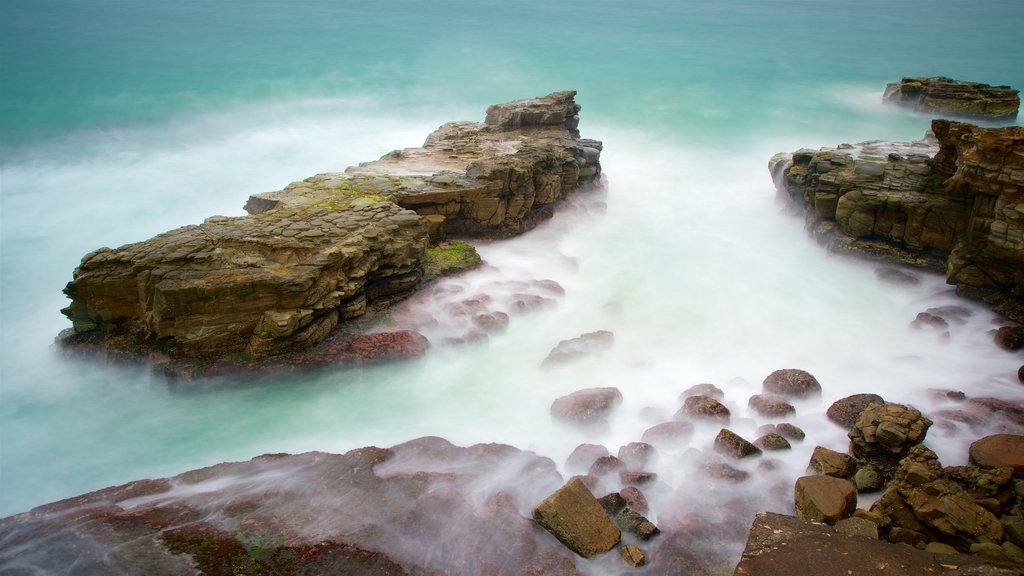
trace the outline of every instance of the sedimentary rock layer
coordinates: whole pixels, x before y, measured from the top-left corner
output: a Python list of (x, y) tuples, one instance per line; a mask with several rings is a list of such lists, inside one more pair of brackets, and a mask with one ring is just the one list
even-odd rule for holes
[(945, 271), (960, 294), (993, 303), (999, 313), (1024, 322), (1024, 127), (986, 128), (945, 120), (934, 120), (931, 131), (922, 141), (903, 143), (877, 141), (776, 155), (769, 165), (781, 197), (791, 206), (805, 211), (807, 228), (832, 250)]
[(919, 112), (957, 116), (971, 118), (998, 120), (1012, 120), (1017, 116), (1020, 102), (1018, 91), (1008, 86), (996, 86), (980, 83), (955, 80), (944, 77), (903, 77), (900, 82), (886, 84), (882, 101), (908, 106)]
[(63, 312), (74, 323), (69, 342), (99, 334), (108, 350), (160, 351), (176, 358), (208, 360), (232, 354), (257, 359), (306, 348), (324, 340), (340, 322), (363, 315), (369, 306), (407, 295), (422, 283), (425, 251), (429, 241), (448, 234), (506, 236), (522, 232), (550, 213), (551, 205), (571, 191), (599, 180), (601, 142), (579, 139), (576, 94), (571, 91), (489, 107), (485, 123), (448, 122), (428, 136), (423, 147), (396, 151), (340, 173), (321, 174), (291, 184), (281, 191), (253, 195), (246, 204), (247, 217), (217, 217), (115, 249), (102, 248), (85, 256), (64, 292), (73, 300)]

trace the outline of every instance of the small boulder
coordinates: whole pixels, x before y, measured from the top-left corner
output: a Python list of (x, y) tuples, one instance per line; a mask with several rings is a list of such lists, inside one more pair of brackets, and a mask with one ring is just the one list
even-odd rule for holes
[(642, 441), (663, 449), (683, 448), (687, 445), (693, 434), (694, 427), (692, 423), (680, 421), (673, 421), (659, 424), (652, 427), (643, 432), (641, 439)]
[(551, 407), (551, 415), (562, 420), (580, 424), (592, 424), (604, 422), (606, 418), (622, 401), (622, 394), (617, 388), (609, 387), (605, 388), (593, 388), (580, 390), (559, 398), (554, 401)]
[(1014, 477), (1019, 478), (1024, 478), (1024, 435), (998, 434), (984, 437), (972, 443), (969, 449), (969, 459), (971, 463), (981, 467), (990, 468), (997, 468), (1008, 467), (1012, 468)]
[(800, 369), (781, 369), (773, 372), (764, 379), (763, 386), (763, 392), (780, 395), (785, 397), (802, 399), (821, 395), (821, 385), (812, 374)]
[(800, 428), (790, 423), (781, 423), (776, 425), (775, 426), (775, 431), (790, 440), (800, 442), (805, 439), (805, 432)]
[(700, 420), (711, 420), (726, 423), (730, 421), (730, 413), (729, 409), (716, 399), (707, 396), (697, 395), (686, 399), (682, 408), (676, 413), (675, 418), (680, 419), (687, 417)]
[(568, 548), (585, 558), (589, 558), (613, 548), (620, 540), (621, 532), (598, 501), (582, 482), (577, 479), (566, 484), (535, 507), (532, 512), (533, 518)]
[(618, 448), (617, 457), (624, 462), (629, 469), (635, 470), (639, 470), (644, 468), (655, 459), (657, 454), (656, 450), (652, 445), (645, 442), (632, 442)]
[(857, 468), (852, 479), (858, 491), (862, 493), (874, 492), (882, 489), (884, 485), (884, 479), (878, 470), (873, 466), (868, 463)]
[(769, 433), (761, 436), (753, 442), (754, 445), (765, 451), (770, 451), (787, 450), (791, 449), (791, 445), (785, 437), (777, 433)]
[(835, 531), (856, 536), (861, 536), (874, 539), (878, 539), (878, 524), (867, 519), (854, 516), (841, 519), (834, 524)]
[(834, 402), (828, 409), (826, 414), (829, 419), (844, 428), (848, 430), (854, 426), (860, 413), (871, 403), (883, 403), (884, 399), (877, 394), (863, 393), (845, 397)]
[(871, 404), (861, 412), (855, 424), (848, 434), (851, 441), (850, 450), (856, 460), (873, 464), (886, 479), (890, 477), (902, 458), (915, 446), (923, 441), (932, 421), (921, 414), (918, 410), (898, 404), (886, 402), (881, 404)]
[(639, 512), (627, 507), (616, 515), (615, 520), (621, 530), (635, 535), (642, 540), (646, 541), (660, 533), (660, 529)]
[(750, 474), (749, 472), (734, 467), (724, 462), (718, 461), (710, 461), (703, 463), (700, 467), (700, 473), (706, 477), (738, 483), (743, 482), (749, 478)]
[(598, 499), (598, 501), (611, 518), (613, 517), (628, 506), (628, 503), (619, 492), (612, 492)]
[(942, 331), (946, 331), (950, 328), (948, 322), (940, 316), (926, 312), (921, 312), (916, 317), (909, 325), (912, 329), (919, 330)]
[(645, 496), (641, 490), (634, 486), (625, 486), (619, 493), (622, 498), (626, 501), (628, 506), (642, 514), (646, 514), (649, 509), (649, 505)]
[(816, 446), (812, 454), (807, 468), (808, 472), (841, 478), (848, 478), (853, 472), (856, 464), (850, 455), (832, 450), (822, 446)]
[(714, 442), (714, 448), (716, 452), (735, 459), (741, 459), (747, 457), (760, 455), (763, 452), (753, 444), (728, 429), (721, 429)]
[(680, 395), (679, 400), (684, 401), (688, 398), (694, 396), (705, 396), (713, 398), (720, 401), (724, 400), (724, 393), (721, 389), (714, 385), (709, 383), (703, 383), (692, 386), (686, 390)]
[(603, 330), (583, 334), (575, 338), (560, 341), (550, 352), (543, 362), (541, 366), (549, 366), (561, 364), (606, 351), (611, 348), (614, 343), (614, 336), (612, 332)]
[(805, 476), (797, 479), (794, 490), (795, 507), (796, 515), (807, 520), (829, 524), (833, 524), (837, 521), (851, 516), (856, 508), (856, 490), (854, 485), (846, 480), (829, 476)]
[(1022, 365), (1018, 370), (1018, 378), (1021, 383), (1024, 384), (1024, 365)]
[(620, 460), (614, 456), (609, 455), (600, 457), (596, 459), (589, 469), (588, 475), (600, 478), (612, 473), (617, 473), (625, 469), (625, 464)]
[(641, 549), (634, 545), (630, 544), (627, 544), (619, 548), (619, 552), (620, 556), (627, 565), (634, 568), (641, 567), (646, 564), (646, 559), (644, 554)]
[(583, 443), (576, 447), (571, 454), (567, 457), (566, 464), (567, 470), (572, 473), (579, 473), (588, 470), (595, 460), (601, 457), (610, 455), (608, 449), (602, 445)]
[(995, 341), (997, 345), (1006, 350), (1011, 351), (1019, 350), (1024, 347), (1024, 327), (1018, 326), (1003, 326), (998, 329), (995, 336)]
[(747, 407), (762, 417), (771, 418), (779, 418), (790, 415), (795, 413), (795, 408), (782, 397), (768, 394), (757, 394), (750, 397)]
[(657, 474), (652, 472), (640, 471), (623, 471), (619, 474), (621, 483), (624, 485), (643, 485), (653, 483), (657, 478)]

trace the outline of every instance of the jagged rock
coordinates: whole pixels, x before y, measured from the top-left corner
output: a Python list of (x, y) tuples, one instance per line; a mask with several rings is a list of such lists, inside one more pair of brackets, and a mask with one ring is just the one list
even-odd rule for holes
[(686, 398), (684, 404), (676, 414), (675, 419), (682, 419), (688, 417), (699, 420), (707, 420), (728, 423), (730, 419), (730, 413), (729, 409), (716, 399), (707, 396), (697, 395)]
[(599, 353), (610, 349), (614, 342), (614, 334), (608, 331), (601, 330), (584, 334), (575, 338), (560, 341), (551, 351), (542, 363), (543, 367), (561, 364)]
[(923, 416), (918, 410), (898, 404), (885, 402), (880, 404), (876, 403), (868, 405), (860, 414), (855, 424), (848, 434), (851, 440), (851, 454), (859, 461), (873, 464), (885, 478), (890, 477), (901, 459), (906, 456), (910, 449), (922, 442), (933, 421)]
[[(93, 492), (0, 520), (0, 573), (157, 574), (324, 574), (388, 576), (407, 574), (577, 574), (574, 555), (546, 536), (524, 515), (536, 494), (549, 492), (562, 484), (553, 461), (497, 443), (460, 448), (438, 438), (422, 438), (387, 449), (367, 447), (340, 454), (317, 453), (264, 455), (247, 462), (224, 463), (165, 479), (138, 482)], [(503, 545), (481, 556), (481, 543), (495, 537)], [(444, 547), (445, 555), (425, 553), (430, 547)]]
[(854, 485), (850, 482), (841, 478), (818, 476), (805, 476), (797, 479), (794, 489), (795, 507), (797, 516), (815, 522), (833, 524), (840, 519), (850, 517), (856, 508), (856, 490)]
[(627, 507), (615, 516), (615, 521), (622, 531), (630, 533), (645, 541), (649, 540), (660, 533), (660, 529), (639, 512)]
[(796, 369), (783, 369), (772, 372), (763, 382), (763, 392), (798, 399), (821, 395), (821, 386), (814, 376), (804, 370)]
[(982, 438), (971, 444), (969, 451), (970, 462), (978, 466), (989, 468), (998, 468), (1007, 467), (1012, 468), (1014, 477), (1019, 478), (1024, 478), (1024, 435), (998, 434)]
[(884, 399), (877, 394), (863, 393), (845, 397), (834, 402), (828, 409), (826, 414), (829, 419), (844, 428), (848, 430), (854, 426), (860, 413), (871, 403), (883, 403)]
[(922, 113), (994, 120), (1012, 120), (1017, 116), (1020, 103), (1018, 91), (1007, 86), (996, 86), (980, 83), (957, 80), (941, 77), (904, 77), (898, 82), (887, 84), (882, 96), (883, 102), (903, 105)]
[(659, 424), (651, 427), (644, 431), (641, 438), (643, 442), (648, 443), (662, 449), (678, 449), (686, 446), (693, 434), (694, 427), (692, 423), (680, 421), (673, 421)]
[(582, 472), (589, 469), (596, 459), (610, 454), (607, 448), (601, 445), (585, 443), (577, 446), (567, 458), (566, 463), (566, 468), (571, 472)]
[(642, 469), (654, 460), (657, 455), (657, 451), (652, 445), (645, 442), (631, 442), (619, 448), (617, 453), (617, 457), (626, 464), (629, 469), (636, 470)]
[(626, 544), (619, 549), (620, 556), (628, 566), (636, 568), (644, 566), (646, 563), (646, 559), (642, 551), (637, 546), (630, 544)]
[(622, 402), (622, 395), (617, 388), (608, 387), (606, 388), (593, 388), (580, 390), (559, 398), (554, 401), (551, 407), (552, 416), (559, 419), (580, 424), (593, 424), (605, 421), (606, 417)]
[[(378, 160), (338, 173), (319, 174), (279, 191), (252, 196), (246, 205), (249, 216), (213, 218), (115, 249), (101, 248), (85, 256), (64, 292), (72, 301), (63, 311), (74, 326), (59, 342), (64, 347), (100, 342), (113, 358), (147, 358), (151, 352), (204, 366), (217, 359), (232, 359), (244, 369), (248, 361), (308, 349), (325, 340), (339, 324), (412, 293), (421, 284), (430, 230), (440, 214), (447, 234), (508, 236), (528, 229), (550, 212), (550, 205), (571, 191), (599, 181), (601, 143), (580, 138), (575, 126), (574, 92), (558, 92), (545, 97), (500, 106), (494, 124), (459, 122), (446, 124), (429, 136), (422, 147), (393, 152)], [(93, 333), (94, 339), (73, 336)]]
[(1024, 348), (1024, 327), (1016, 326), (1002, 326), (997, 331), (995, 337), (995, 343), (1005, 350), (1014, 351)]
[(715, 451), (732, 458), (736, 459), (740, 459), (751, 456), (759, 456), (763, 451), (730, 430), (723, 428), (716, 437), (714, 443), (714, 447)]
[(625, 486), (619, 493), (625, 500), (630, 508), (642, 514), (646, 514), (648, 511), (649, 505), (645, 495), (640, 489), (634, 486)]
[(572, 480), (536, 506), (532, 513), (534, 519), (567, 547), (581, 556), (588, 558), (611, 549), (619, 542), (621, 533), (619, 529), (587, 487), (578, 480)]
[(770, 168), (781, 196), (793, 207), (807, 213), (806, 226), (834, 252), (858, 254), (869, 258), (923, 267), (946, 273), (948, 283), (957, 285), (957, 294), (995, 304), (997, 312), (1024, 322), (1024, 220), (1021, 216), (1024, 194), (1024, 127), (982, 128), (963, 123), (936, 119), (926, 140), (911, 143), (865, 142), (857, 145), (817, 151), (801, 150), (785, 157), (773, 157)]
[(713, 398), (719, 401), (724, 401), (724, 392), (719, 388), (713, 384), (707, 383), (703, 383), (692, 386), (686, 390), (680, 395), (679, 400), (684, 401), (688, 398), (694, 396), (705, 396)]
[(923, 574), (936, 574), (984, 576), (1010, 576), (1019, 574), (1019, 568), (1011, 566), (990, 565), (985, 559), (958, 553), (934, 555), (923, 550), (868, 538), (840, 533), (831, 527), (790, 516), (760, 511), (753, 520), (745, 549), (734, 576), (848, 576), (852, 574), (885, 574), (889, 576), (919, 576)]
[(841, 478), (849, 478), (853, 472), (855, 467), (855, 463), (852, 457), (848, 454), (837, 452), (822, 446), (816, 446), (810, 458), (807, 470), (814, 473)]
[(761, 436), (752, 443), (763, 451), (772, 451), (787, 450), (791, 449), (791, 445), (785, 437), (780, 434), (774, 433), (769, 433)]
[(795, 408), (782, 397), (769, 394), (757, 394), (750, 397), (748, 401), (748, 407), (759, 415), (764, 417), (777, 418), (784, 417), (795, 413)]

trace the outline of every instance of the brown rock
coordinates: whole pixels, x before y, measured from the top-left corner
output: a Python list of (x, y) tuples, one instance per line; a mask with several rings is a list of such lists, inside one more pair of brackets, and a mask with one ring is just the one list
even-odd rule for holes
[(747, 480), (750, 476), (749, 472), (734, 467), (724, 462), (718, 461), (708, 461), (700, 465), (700, 472), (706, 477), (740, 483)]
[(969, 451), (969, 458), (971, 463), (981, 467), (996, 468), (1008, 467), (1012, 468), (1014, 477), (1019, 478), (1024, 478), (1024, 435), (998, 434), (982, 438), (971, 444)]
[(747, 457), (760, 455), (762, 451), (751, 443), (728, 429), (722, 428), (714, 441), (714, 448), (716, 452), (735, 459), (741, 459)]
[(1007, 86), (994, 86), (982, 83), (963, 81), (942, 77), (904, 77), (898, 82), (887, 84), (883, 96), (883, 102), (907, 106), (918, 112), (947, 116), (951, 115), (960, 117), (1002, 120), (1013, 120), (1017, 115), (1020, 102), (1018, 91)]
[(616, 514), (615, 521), (623, 531), (633, 534), (645, 542), (660, 533), (660, 529), (640, 513), (630, 508), (627, 508)]
[(588, 470), (597, 458), (610, 455), (608, 449), (602, 445), (585, 443), (578, 445), (567, 458), (566, 463), (566, 468), (571, 472), (582, 472)]
[(901, 459), (909, 452), (911, 448), (922, 442), (932, 422), (915, 409), (893, 403), (871, 404), (861, 412), (855, 424), (848, 434), (851, 440), (851, 453), (859, 461), (872, 463), (886, 479), (890, 477)]
[(797, 479), (794, 491), (796, 516), (812, 521), (833, 524), (840, 519), (850, 517), (856, 508), (856, 488), (852, 483), (846, 480), (829, 476), (805, 476)]
[(693, 426), (690, 422), (675, 421), (658, 424), (649, 428), (642, 434), (642, 441), (663, 449), (677, 449), (686, 446), (693, 434)]
[(644, 566), (646, 563), (646, 559), (642, 551), (637, 546), (630, 544), (626, 544), (619, 549), (620, 556), (627, 565), (635, 568)]
[(657, 474), (652, 472), (640, 471), (622, 471), (620, 474), (620, 481), (625, 485), (645, 485), (654, 482), (657, 478)]
[(1023, 365), (1018, 369), (1018, 373), (1017, 373), (1019, 381), (1023, 384), (1024, 384), (1024, 365)]
[(835, 522), (834, 527), (837, 532), (874, 539), (878, 539), (878, 526), (876, 523), (861, 517), (852, 516)]
[(769, 433), (761, 436), (753, 442), (754, 445), (765, 451), (770, 451), (787, 450), (791, 449), (791, 445), (785, 437), (776, 433)]
[(633, 509), (642, 514), (646, 514), (648, 512), (649, 506), (647, 499), (641, 490), (634, 486), (625, 486), (619, 493), (625, 500), (628, 506)]
[(688, 417), (700, 420), (711, 420), (721, 422), (728, 423), (730, 419), (730, 411), (721, 403), (713, 398), (706, 396), (697, 395), (689, 397), (685, 400), (683, 407), (676, 413), (675, 418), (680, 419)]
[(617, 453), (617, 457), (626, 464), (629, 469), (635, 470), (639, 470), (645, 467), (655, 459), (657, 455), (657, 451), (652, 445), (645, 442), (632, 442), (620, 447)]
[(758, 394), (750, 397), (747, 407), (763, 417), (777, 418), (787, 416), (795, 413), (795, 408), (782, 397), (766, 394)]
[(595, 477), (600, 478), (609, 474), (621, 472), (625, 469), (625, 464), (615, 456), (608, 455), (600, 457), (596, 459), (589, 469), (588, 475)]
[(559, 398), (554, 401), (551, 407), (552, 416), (559, 419), (580, 424), (593, 424), (605, 421), (607, 416), (622, 402), (622, 396), (618, 389), (609, 387), (610, 388), (593, 388), (580, 390)]
[(724, 392), (719, 388), (713, 384), (707, 383), (703, 383), (692, 386), (686, 390), (680, 395), (679, 400), (683, 401), (692, 396), (705, 396), (713, 398), (719, 401), (724, 401)]
[(863, 394), (855, 394), (835, 401), (828, 409), (826, 414), (829, 419), (844, 428), (848, 430), (854, 426), (860, 413), (870, 404), (875, 403), (883, 403), (885, 399), (875, 394), (865, 393)]
[(790, 423), (780, 423), (775, 426), (776, 432), (791, 440), (798, 441), (803, 441), (805, 438), (805, 434), (803, 430), (796, 426)]
[(909, 325), (912, 329), (921, 330), (947, 331), (949, 327), (948, 322), (941, 317), (927, 312), (920, 312)]
[(533, 518), (567, 547), (581, 556), (588, 558), (611, 549), (619, 542), (621, 531), (611, 520), (597, 500), (581, 481), (575, 480), (568, 483), (539, 504), (532, 512)]
[(613, 517), (628, 506), (628, 502), (617, 492), (612, 492), (598, 499), (598, 501), (611, 518)]
[(763, 385), (763, 392), (793, 398), (805, 398), (821, 395), (821, 384), (808, 372), (798, 369), (783, 369), (775, 371), (765, 378)]
[(1016, 326), (1002, 326), (996, 331), (995, 341), (997, 345), (1006, 350), (1013, 351), (1019, 350), (1024, 347), (1024, 327)]
[(855, 463), (852, 457), (848, 454), (837, 452), (821, 446), (816, 446), (812, 454), (807, 468), (808, 472), (841, 478), (849, 478), (854, 471)]

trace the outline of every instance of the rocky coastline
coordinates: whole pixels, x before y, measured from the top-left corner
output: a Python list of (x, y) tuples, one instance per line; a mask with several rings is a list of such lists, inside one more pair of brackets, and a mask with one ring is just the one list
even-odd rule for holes
[[(118, 361), (151, 361), (164, 373), (182, 375), (216, 374), (246, 369), (369, 360), (352, 351), (367, 347), (343, 338), (387, 329), (353, 323), (421, 289), (430, 278), (465, 267), (451, 265), (453, 248), (438, 244), (451, 236), (497, 238), (520, 234), (550, 216), (556, 204), (575, 191), (599, 187), (601, 142), (580, 138), (575, 92), (567, 91), (488, 107), (484, 122), (449, 122), (428, 136), (423, 147), (392, 151), (376, 161), (292, 183), (280, 191), (253, 195), (246, 203), (247, 217), (208, 217), (202, 224), (182, 227), (145, 241), (112, 249), (103, 247), (85, 256), (65, 290), (72, 303), (62, 311), (74, 325), (57, 337), (58, 346), (69, 353), (99, 353)], [(400, 334), (391, 338), (398, 357), (422, 353), (422, 337)]]

